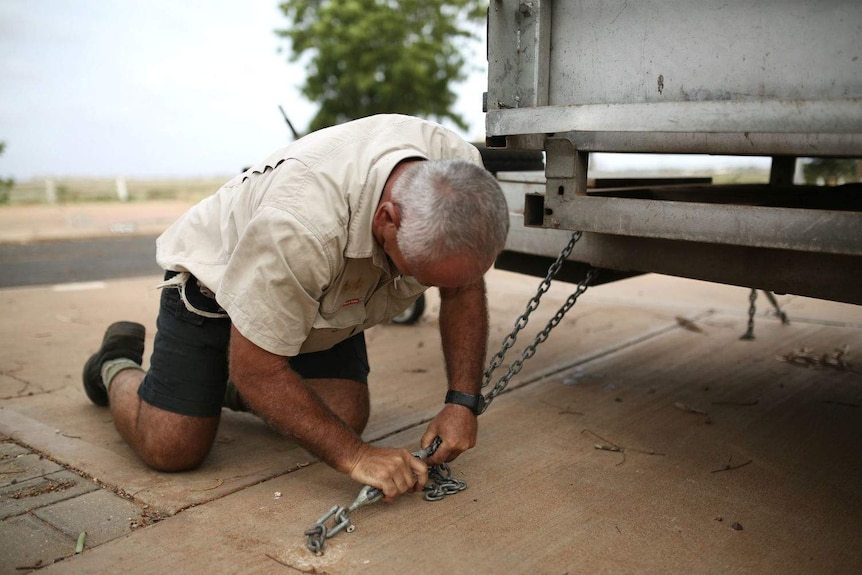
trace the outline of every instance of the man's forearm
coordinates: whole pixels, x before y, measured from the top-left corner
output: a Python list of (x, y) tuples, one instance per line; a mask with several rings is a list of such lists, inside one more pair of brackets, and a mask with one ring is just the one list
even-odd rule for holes
[(248, 406), (280, 433), (290, 438), (334, 468), (342, 472), (349, 473), (364, 443), (352, 429), (338, 418), (302, 380), (298, 373), (291, 369), (286, 359), (269, 353), (259, 348), (236, 332), (232, 336), (230, 354), (231, 377)]
[(286, 383), (294, 377), (288, 376), (276, 377), (272, 382), (273, 387), (285, 390), (262, 402), (248, 400), (253, 410), (279, 432), (297, 442), (300, 446), (314, 454), (333, 468), (344, 473), (349, 473), (358, 453), (364, 444), (359, 436), (330, 410), (298, 376), (294, 383)]
[(483, 376), (488, 337), (488, 313), (484, 280), (472, 285), (457, 289), (440, 289), (441, 297), (441, 307), (439, 319), (442, 345), (446, 363), (447, 379), (451, 390), (474, 394), (479, 392)]

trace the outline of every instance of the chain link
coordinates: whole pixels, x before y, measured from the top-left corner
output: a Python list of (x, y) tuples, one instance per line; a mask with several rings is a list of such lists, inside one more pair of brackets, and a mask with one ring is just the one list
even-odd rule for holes
[[(483, 389), (490, 385), (494, 371), (502, 365), (506, 353), (515, 345), (519, 333), (528, 323), (530, 315), (537, 309), (544, 294), (548, 291), (553, 280), (581, 237), (583, 233), (579, 231), (573, 233), (571, 238), (550, 267), (546, 276), (539, 286), (537, 292), (528, 303), (525, 312), (516, 320), (513, 330), (505, 337), (500, 350), (494, 355), (485, 372), (482, 384)], [(512, 377), (519, 373), (525, 361), (535, 355), (537, 347), (547, 339), (550, 333), (562, 320), (565, 315), (576, 303), (578, 299), (586, 290), (598, 274), (598, 270), (591, 268), (580, 282), (575, 290), (530, 345), (523, 350), (521, 357), (512, 362), (505, 373), (495, 382), (492, 388), (484, 397), (483, 413), (495, 397), (504, 391)]]

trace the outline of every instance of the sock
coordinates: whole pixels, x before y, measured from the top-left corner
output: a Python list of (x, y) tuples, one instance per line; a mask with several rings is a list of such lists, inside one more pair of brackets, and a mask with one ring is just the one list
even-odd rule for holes
[(132, 360), (127, 358), (120, 358), (106, 361), (102, 364), (101, 375), (106, 391), (109, 393), (111, 383), (119, 372), (129, 369), (135, 369), (140, 371), (144, 371), (140, 365)]

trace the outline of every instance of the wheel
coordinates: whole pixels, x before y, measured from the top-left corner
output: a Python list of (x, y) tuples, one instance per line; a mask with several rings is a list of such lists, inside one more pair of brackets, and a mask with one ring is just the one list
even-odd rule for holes
[(425, 296), (423, 293), (418, 299), (405, 310), (391, 320), (393, 323), (401, 325), (412, 325), (419, 321), (425, 310)]

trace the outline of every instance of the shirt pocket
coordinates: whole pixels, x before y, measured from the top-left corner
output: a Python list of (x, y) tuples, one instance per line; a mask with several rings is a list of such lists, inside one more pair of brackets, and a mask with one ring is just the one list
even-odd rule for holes
[(366, 307), (380, 280), (380, 275), (369, 261), (348, 259), (341, 274), (325, 292), (321, 299), (318, 316), (313, 324), (316, 329), (324, 329), (329, 328), (340, 329), (365, 324), (367, 317)]

